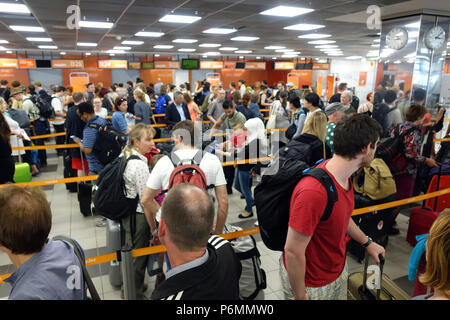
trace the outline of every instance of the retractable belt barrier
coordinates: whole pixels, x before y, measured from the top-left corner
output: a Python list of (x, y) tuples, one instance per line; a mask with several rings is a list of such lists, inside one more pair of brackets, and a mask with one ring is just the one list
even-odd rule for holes
[[(380, 205), (357, 209), (352, 212), (352, 215), (357, 215), (390, 208), (431, 198), (441, 196), (450, 192), (450, 187), (439, 191), (424, 195), (392, 202)], [(164, 245), (154, 246), (132, 250), (132, 255), (134, 258), (163, 252), (167, 251)], [(89, 266), (106, 263), (117, 260), (117, 254), (114, 253), (104, 255), (88, 258), (86, 260), (86, 265)], [(249, 229), (218, 235), (228, 240), (260, 233), (259, 227), (255, 227)], [(0, 275), (0, 284), (4, 282), (11, 274)]]

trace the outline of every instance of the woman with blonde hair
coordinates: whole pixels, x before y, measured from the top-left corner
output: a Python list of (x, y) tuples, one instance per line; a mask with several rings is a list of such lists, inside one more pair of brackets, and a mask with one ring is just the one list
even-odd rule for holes
[[(311, 114), (300, 135), (292, 139), (285, 148), (280, 151), (280, 155), (285, 157), (303, 161), (309, 165), (314, 166), (318, 160), (325, 160), (332, 157), (331, 150), (325, 142), (327, 119), (323, 112), (315, 112)], [(305, 144), (310, 146), (310, 148), (305, 148)]]
[(431, 227), (427, 242), (426, 243), (426, 266), (425, 273), (419, 276), (419, 281), (423, 284), (434, 289), (434, 293), (429, 295), (423, 295), (414, 297), (413, 300), (450, 300), (450, 209), (445, 209), (436, 220)]
[[(122, 219), (122, 225), (125, 232), (125, 244), (130, 246), (133, 249), (148, 247), (151, 237), (150, 230), (141, 201), (149, 175), (148, 162), (145, 154), (150, 152), (155, 145), (153, 139), (155, 133), (155, 129), (142, 123), (136, 125), (130, 132), (128, 141), (122, 152), (121, 157), (127, 158), (127, 164), (123, 176), (125, 184), (126, 193), (126, 197), (130, 199), (134, 199), (138, 196), (138, 202), (135, 217), (135, 221), (132, 220), (132, 216)], [(135, 272), (136, 298), (140, 300), (143, 299), (144, 287), (144, 281), (147, 264), (147, 256), (134, 258), (133, 266)], [(134, 222), (135, 229), (132, 235), (132, 222)]]

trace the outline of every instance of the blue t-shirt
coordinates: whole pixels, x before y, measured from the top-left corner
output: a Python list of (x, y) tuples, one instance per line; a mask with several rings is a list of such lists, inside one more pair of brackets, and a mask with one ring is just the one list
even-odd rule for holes
[[(57, 241), (49, 240), (40, 252), (36, 254), (22, 265), (8, 278), (4, 281), (10, 284), (12, 288), (9, 297), (10, 300), (84, 300), (86, 296), (84, 279), (80, 263), (74, 252), (72, 245), (64, 241)], [(85, 259), (83, 249), (78, 245), (79, 250), (83, 259)]]
[(123, 133), (126, 133), (127, 131), (127, 122), (123, 113), (119, 111), (115, 111), (112, 116), (112, 124), (114, 128)]
[[(95, 144), (97, 139), (98, 133), (96, 129), (87, 127), (89, 124), (94, 123), (102, 126), (106, 125), (106, 119), (96, 116), (96, 117), (87, 122), (85, 127), (83, 131), (83, 147), (86, 148), (94, 149)], [(96, 173), (100, 173), (105, 166), (100, 162), (96, 156), (94, 151), (86, 155), (89, 167), (90, 172)]]
[(152, 111), (148, 104), (144, 103), (146, 102), (138, 101), (134, 106), (135, 115), (141, 118), (142, 118), (142, 120), (138, 120), (136, 119), (135, 123), (138, 124), (138, 123), (151, 124), (150, 119), (151, 114), (152, 116)]

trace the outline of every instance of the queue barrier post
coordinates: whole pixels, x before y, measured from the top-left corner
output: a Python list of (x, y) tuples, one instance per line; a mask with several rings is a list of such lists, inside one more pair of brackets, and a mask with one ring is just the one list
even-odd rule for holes
[(136, 300), (136, 293), (135, 278), (133, 264), (132, 249), (129, 245), (124, 245), (121, 249), (120, 253), (121, 261), (119, 260), (120, 265), (121, 269), (124, 294), (125, 300)]
[[(116, 221), (111, 220), (107, 218), (106, 229), (106, 246), (110, 252), (117, 252), (117, 257), (121, 257), (120, 251), (122, 246), (121, 229), (121, 225)], [(119, 288), (122, 284), (122, 279), (119, 259), (110, 262), (109, 273), (109, 280), (111, 285)]]

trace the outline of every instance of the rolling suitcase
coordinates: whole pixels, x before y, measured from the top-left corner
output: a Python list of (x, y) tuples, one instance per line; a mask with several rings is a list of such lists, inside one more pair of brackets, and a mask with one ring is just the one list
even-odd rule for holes
[[(429, 233), (432, 224), (436, 220), (440, 213), (436, 209), (438, 202), (438, 198), (433, 198), (434, 205), (432, 211), (430, 207), (429, 208), (430, 202), (424, 201), (422, 207), (418, 207), (411, 210), (406, 239), (407, 242), (414, 246), (417, 244), (416, 237), (418, 235)], [(436, 187), (434, 187), (434, 183), (430, 183), (430, 185), (428, 189), (428, 193), (433, 192), (439, 190), (441, 178), (441, 169), (436, 178), (436, 176), (431, 180), (437, 180)], [(440, 165), (440, 170), (442, 167)]]
[(368, 277), (367, 273), (369, 257), (366, 250), (364, 267), (363, 272), (359, 272), (351, 274), (348, 279), (348, 284), (347, 299), (350, 300), (409, 300), (410, 296), (393, 282), (387, 275), (383, 274), (384, 259), (381, 256), (380, 263), (380, 269), (378, 283), (381, 284), (375, 291), (368, 288), (367, 284), (368, 280), (374, 279), (375, 276)]
[[(77, 170), (73, 169), (72, 168), (72, 157), (70, 156), (70, 152), (67, 148), (63, 153), (63, 158), (64, 168), (63, 172), (64, 178), (68, 178), (77, 177)], [(70, 192), (77, 192), (77, 183), (75, 182), (73, 183), (66, 183), (66, 189)]]
[[(90, 181), (80, 181), (82, 182), (77, 182), (77, 195), (79, 203), (80, 209), (81, 214), (84, 216), (89, 216), (93, 215), (92, 208), (91, 210), (92, 196), (92, 182)], [(83, 171), (84, 173), (85, 171), (83, 158), (83, 154), (80, 149), (82, 167)]]

